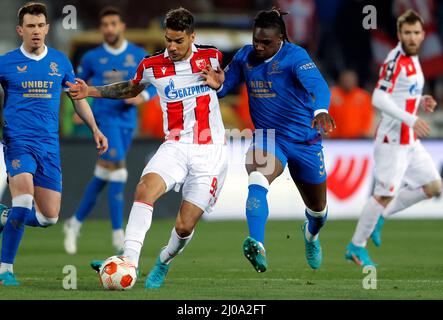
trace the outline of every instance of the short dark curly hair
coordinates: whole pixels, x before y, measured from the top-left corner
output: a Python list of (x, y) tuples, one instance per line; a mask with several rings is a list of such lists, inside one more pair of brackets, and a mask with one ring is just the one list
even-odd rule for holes
[(122, 14), (119, 8), (112, 6), (108, 6), (104, 8), (99, 12), (98, 19), (100, 20), (100, 22), (103, 17), (111, 15), (115, 15), (119, 16), (121, 21), (124, 21)]
[(190, 11), (182, 7), (179, 8), (170, 10), (167, 13), (164, 21), (166, 28), (176, 31), (184, 31), (188, 34), (194, 33), (194, 18)]

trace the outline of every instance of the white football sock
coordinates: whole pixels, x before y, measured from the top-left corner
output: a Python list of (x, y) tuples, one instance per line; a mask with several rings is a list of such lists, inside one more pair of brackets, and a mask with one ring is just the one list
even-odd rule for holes
[(371, 197), (363, 209), (358, 221), (356, 229), (352, 239), (352, 243), (357, 246), (365, 247), (368, 239), (372, 233), (377, 223), (378, 219), (383, 212), (384, 208), (374, 197)]
[(151, 225), (152, 219), (153, 207), (150, 205), (145, 203), (134, 201), (130, 214), (126, 230), (124, 249), (124, 256), (127, 256), (138, 268), (138, 263), (141, 250), (144, 240), (145, 236)]
[(182, 252), (184, 248), (190, 241), (191, 240), (194, 233), (194, 229), (192, 232), (189, 236), (182, 238), (177, 234), (175, 227), (174, 227), (171, 232), (171, 236), (167, 246), (161, 251), (160, 256), (160, 260), (162, 263), (169, 264), (175, 256)]
[(418, 202), (429, 198), (421, 187), (415, 189), (407, 188), (408, 187), (401, 189), (391, 202), (388, 205), (383, 212), (383, 216), (386, 217), (392, 216), (391, 215), (411, 206)]
[(1, 263), (0, 266), (0, 274), (4, 273), (8, 271), (12, 273), (13, 273), (13, 264), (3, 263)]

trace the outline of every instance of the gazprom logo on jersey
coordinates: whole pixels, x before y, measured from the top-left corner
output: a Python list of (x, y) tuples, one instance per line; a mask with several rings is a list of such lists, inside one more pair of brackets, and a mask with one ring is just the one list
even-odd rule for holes
[(211, 89), (209, 86), (205, 85), (192, 86), (183, 88), (175, 89), (175, 86), (173, 80), (171, 79), (168, 86), (166, 87), (164, 91), (166, 96), (170, 99), (184, 98), (190, 96), (198, 95), (210, 91)]

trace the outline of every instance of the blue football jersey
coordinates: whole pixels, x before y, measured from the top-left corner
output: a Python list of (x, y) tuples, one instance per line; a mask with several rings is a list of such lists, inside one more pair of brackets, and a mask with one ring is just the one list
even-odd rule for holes
[(3, 133), (4, 142), (8, 145), (22, 145), (41, 148), (49, 152), (59, 152), (59, 120), (60, 98), (62, 90), (67, 88), (66, 81), (75, 83), (73, 67), (67, 57), (61, 52), (45, 46), (45, 51), (38, 57), (32, 56), (21, 47), (0, 56), (0, 82), (5, 92), (3, 116), (4, 120)]
[[(104, 44), (87, 52), (83, 57), (77, 71), (77, 76), (86, 81), (93, 86), (101, 86), (124, 81), (130, 80), (134, 77), (139, 62), (146, 56), (146, 52), (141, 48), (131, 43), (125, 41), (121, 49), (114, 49)], [(100, 99), (94, 99), (92, 103), (92, 109), (96, 120), (99, 125), (110, 125), (119, 127), (136, 128), (137, 111), (136, 106), (126, 104), (123, 99), (110, 99), (102, 98)], [(151, 86), (146, 90), (152, 98), (156, 93), (155, 88)]]
[(285, 41), (277, 54), (269, 61), (256, 61), (252, 45), (246, 45), (237, 52), (231, 62), (225, 69), (225, 81), (222, 88), (218, 93), (218, 97), (223, 97), (233, 88), (243, 81), (246, 83), (248, 93), (251, 118), (256, 129), (275, 129), (276, 135), (297, 142), (313, 143), (319, 140), (321, 136), (311, 125), (316, 110), (329, 108), (330, 92), (327, 83), (306, 51), (299, 46)]

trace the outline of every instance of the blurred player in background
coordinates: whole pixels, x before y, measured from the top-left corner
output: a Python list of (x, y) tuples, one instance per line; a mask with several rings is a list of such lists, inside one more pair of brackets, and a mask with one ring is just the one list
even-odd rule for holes
[[(118, 253), (122, 253), (124, 242), (123, 219), (124, 197), (124, 187), (127, 180), (127, 172), (125, 158), (133, 137), (137, 116), (137, 110), (136, 105), (143, 103), (156, 94), (155, 87), (149, 86), (136, 97), (124, 100), (98, 99), (93, 101), (92, 108), (96, 120), (102, 131), (109, 140), (109, 150), (98, 158), (95, 168), (94, 175), (85, 190), (82, 201), (74, 215), (66, 221), (64, 227), (65, 237), (64, 246), (67, 253), (75, 254), (77, 250), (77, 241), (82, 223), (94, 207), (98, 196), (105, 186), (109, 183), (108, 194), (108, 203), (112, 227), (112, 244)], [(87, 52), (82, 59), (77, 74), (79, 78), (90, 81), (91, 85), (103, 85), (131, 79), (134, 77), (138, 63), (146, 56), (146, 52), (141, 48), (127, 41), (124, 36), (125, 24), (119, 9), (112, 7), (106, 7), (99, 14), (100, 31), (104, 39), (104, 44)]]
[(384, 219), (395, 213), (407, 208), (420, 201), (440, 195), (442, 185), (440, 176), (432, 159), (417, 137), (425, 137), (429, 135), (429, 124), (415, 114), (420, 107), (426, 112), (433, 112), (436, 106), (434, 98), (428, 95), (422, 95), (425, 80), (418, 57), (419, 50), (425, 36), (422, 19), (414, 10), (408, 10), (397, 19), (397, 27), (399, 44), (389, 54), (381, 69), (380, 77), (372, 96), (372, 104), (382, 112), (382, 118), (376, 134), (374, 154), (376, 183), (373, 195), (363, 209), (351, 242), (348, 246), (345, 258), (363, 266), (375, 265), (369, 256), (366, 248), (367, 240), (371, 235), (376, 246), (380, 246), (381, 242), (380, 234)]
[[(64, 54), (45, 45), (45, 38), (48, 33), (47, 13), (45, 5), (40, 3), (28, 3), (19, 9), (17, 31), (23, 41), (22, 46), (0, 57), (0, 81), (5, 93), (3, 138), (5, 145), (5, 157), (12, 200), (12, 209), (2, 211), (0, 230), (3, 234), (0, 271), (0, 285), (19, 285), (13, 272), (13, 264), (24, 230), (24, 226), (47, 227), (57, 223), (60, 209), (62, 185), (59, 138), (59, 118), (60, 94), (69, 81), (74, 82), (74, 74), (71, 63)], [(107, 140), (97, 127), (93, 114), (86, 100), (79, 100), (74, 103), (75, 111), (90, 128), (100, 154), (107, 150)]]
[(167, 141), (163, 143), (143, 171), (135, 192), (135, 198), (126, 229), (124, 253), (138, 267), (140, 253), (145, 236), (151, 225), (154, 204), (162, 195), (174, 188), (177, 192), (182, 185), (183, 200), (169, 242), (160, 252), (155, 265), (147, 277), (145, 284), (145, 288), (157, 288), (162, 285), (169, 269), (171, 260), (182, 251), (192, 238), (195, 226), (204, 212), (210, 212), (215, 204), (224, 182), (227, 171), (227, 152), (225, 142), (225, 131), (221, 116), (217, 94), (213, 89), (204, 85), (201, 72), (208, 64), (215, 68), (220, 66), (223, 54), (214, 47), (195, 45), (194, 18), (188, 10), (181, 8), (167, 12), (165, 20), (165, 31), (166, 49), (140, 61), (134, 80), (98, 87), (88, 86), (78, 78), (80, 85), (71, 86), (70, 91), (74, 98), (94, 97), (123, 99), (136, 96), (150, 83), (156, 87), (160, 97), (164, 120), (164, 129)]
[(247, 84), (251, 116), (255, 129), (253, 142), (246, 156), (246, 168), (249, 175), (249, 191), (246, 206), (246, 214), (250, 236), (246, 238), (243, 244), (244, 254), (258, 272), (266, 272), (267, 264), (264, 245), (265, 227), (269, 213), (267, 199), (268, 190), (271, 183), (282, 174), (287, 164), (292, 177), (306, 205), (305, 213), (308, 220), (302, 226), (308, 264), (313, 269), (319, 268), (322, 261), (322, 254), (318, 235), (327, 218), (326, 185), (326, 173), (323, 159), (321, 131), (331, 132), (336, 125), (328, 112), (330, 93), (326, 82), (308, 54), (304, 49), (290, 42), (287, 36), (283, 15), (287, 13), (275, 9), (259, 12), (254, 21), (253, 34), (253, 45), (247, 45), (238, 51), (225, 70), (205, 70), (208, 85), (218, 90), (218, 96), (222, 97), (243, 81)]

